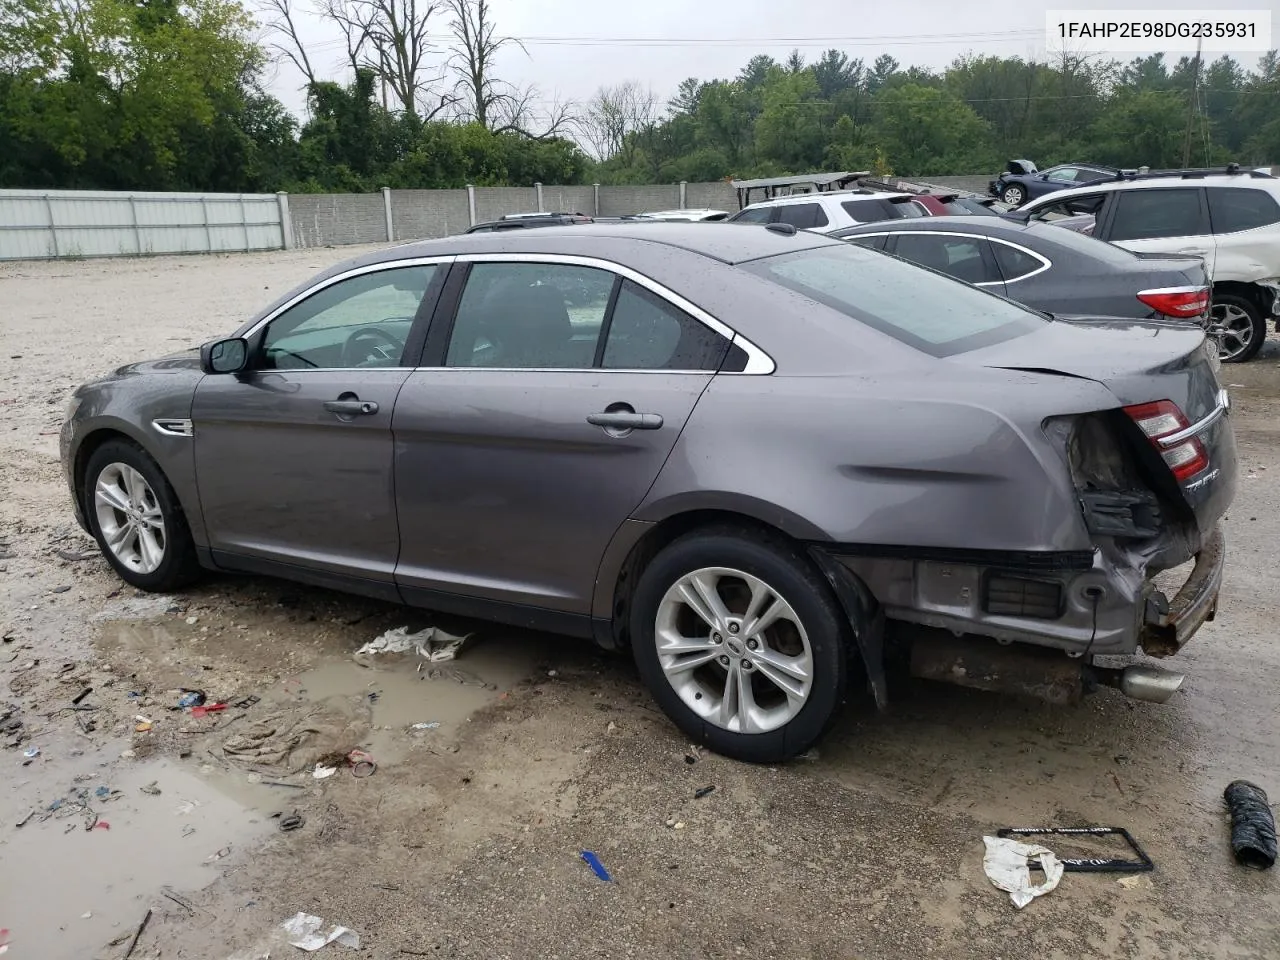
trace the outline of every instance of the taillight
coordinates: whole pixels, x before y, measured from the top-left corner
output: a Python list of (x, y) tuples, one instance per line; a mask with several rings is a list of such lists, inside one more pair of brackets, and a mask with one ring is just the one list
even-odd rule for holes
[(1159, 453), (1179, 481), (1188, 479), (1209, 466), (1208, 452), (1198, 437), (1192, 436), (1174, 444), (1170, 439), (1191, 426), (1177, 405), (1167, 399), (1155, 402), (1125, 407), (1125, 411), (1135, 422)]
[(1187, 287), (1149, 290), (1138, 293), (1137, 298), (1162, 315), (1182, 319), (1201, 317), (1208, 310), (1210, 301), (1210, 291), (1208, 287)]

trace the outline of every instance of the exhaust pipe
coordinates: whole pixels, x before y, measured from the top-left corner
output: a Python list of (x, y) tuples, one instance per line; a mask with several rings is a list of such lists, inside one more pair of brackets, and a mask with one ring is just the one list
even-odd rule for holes
[(1097, 682), (1120, 690), (1123, 694), (1132, 699), (1159, 704), (1167, 703), (1181, 687), (1185, 680), (1185, 675), (1168, 671), (1158, 667), (1134, 664), (1118, 669), (1093, 667), (1092, 672)]

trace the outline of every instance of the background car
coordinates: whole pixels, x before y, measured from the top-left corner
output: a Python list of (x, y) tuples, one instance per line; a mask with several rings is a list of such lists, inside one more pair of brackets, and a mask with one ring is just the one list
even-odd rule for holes
[(964, 203), (958, 194), (944, 194), (924, 193), (914, 195), (913, 201), (924, 209), (926, 215), (933, 216), (994, 216), (998, 214), (987, 206), (976, 203)]
[(989, 184), (988, 193), (1014, 208), (1026, 202), (1056, 191), (1118, 178), (1122, 173), (1121, 169), (1089, 163), (1061, 164), (1040, 172), (1030, 160), (1010, 160), (1005, 171)]
[(728, 219), (730, 215), (728, 211), (709, 209), (676, 209), (670, 210), (641, 213), (637, 216), (644, 219), (653, 219), (673, 221), (716, 222)]
[[(945, 664), (962, 634), (1066, 653), (1054, 687), (1111, 677), (1129, 695), (1165, 700), (1180, 680), (1133, 663), (1124, 674), (1090, 662), (1094, 654), (1174, 653), (1213, 611), (1223, 572), (1220, 518), (1232, 501), (1237, 475), (1234, 433), (1204, 333), (1188, 324), (1056, 323), (1006, 299), (847, 242), (784, 226), (725, 228), (661, 222), (478, 234), (383, 248), (329, 269), (280, 297), (232, 334), (184, 355), (130, 365), (75, 391), (61, 428), (61, 456), (76, 514), (122, 579), (150, 592), (177, 590), (207, 568), (282, 577), (435, 610), (583, 637), (632, 655), (653, 696), (688, 738), (739, 759), (774, 763), (805, 751), (836, 719), (855, 671), (878, 706), (886, 706), (884, 639), (918, 669), (963, 676)], [(1151, 578), (1195, 557), (1194, 587), (1167, 600)], [(1007, 648), (981, 639), (984, 665)], [(941, 627), (949, 647), (930, 645)]]
[(1032, 308), (1061, 316), (1103, 316), (1178, 320), (1206, 325), (1210, 294), (1208, 275), (1201, 259), (1194, 257), (1144, 257), (1082, 235), (1041, 224), (1015, 224), (999, 218), (969, 218), (945, 217), (860, 226), (836, 231), (831, 235), (889, 253), (1026, 304)]
[(1019, 211), (1020, 216), (1038, 220), (1086, 214), (1097, 217), (1093, 236), (1139, 253), (1197, 255), (1204, 259), (1213, 283), (1212, 323), (1217, 331), (1224, 362), (1244, 362), (1255, 356), (1265, 341), (1269, 322), (1280, 331), (1280, 179), (1257, 171), (1246, 171), (1234, 166), (1215, 170), (1157, 171), (1042, 198)]
[(484, 222), (473, 225), (464, 233), (485, 233), (551, 226), (560, 226), (593, 222), (593, 218), (574, 213), (535, 213), (533, 214), (517, 214), (507, 215), (495, 221)]
[(856, 189), (789, 196), (755, 203), (732, 215), (727, 222), (760, 224), (781, 223), (804, 229), (826, 232), (860, 223), (927, 216), (926, 210), (916, 202), (914, 194)]

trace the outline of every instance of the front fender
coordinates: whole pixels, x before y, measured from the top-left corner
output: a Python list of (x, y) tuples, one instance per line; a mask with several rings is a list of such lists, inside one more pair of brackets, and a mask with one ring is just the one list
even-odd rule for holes
[(178, 497), (197, 546), (207, 543), (200, 507), (195, 476), (194, 437), (161, 431), (154, 425), (157, 420), (190, 421), (195, 386), (203, 376), (197, 368), (182, 367), (161, 373), (122, 371), (109, 378), (80, 387), (74, 395), (75, 412), (64, 422), (61, 441), (63, 466), (77, 511), (77, 518), (84, 526), (82, 479), (80, 475), (88, 455), (97, 444), (111, 435), (122, 435), (137, 444), (156, 461)]

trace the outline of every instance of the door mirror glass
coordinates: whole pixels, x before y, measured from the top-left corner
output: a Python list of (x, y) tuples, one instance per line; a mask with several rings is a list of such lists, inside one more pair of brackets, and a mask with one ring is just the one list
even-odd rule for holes
[(205, 344), (201, 349), (201, 364), (205, 373), (214, 374), (236, 373), (244, 369), (248, 355), (247, 341), (240, 338), (232, 338)]

